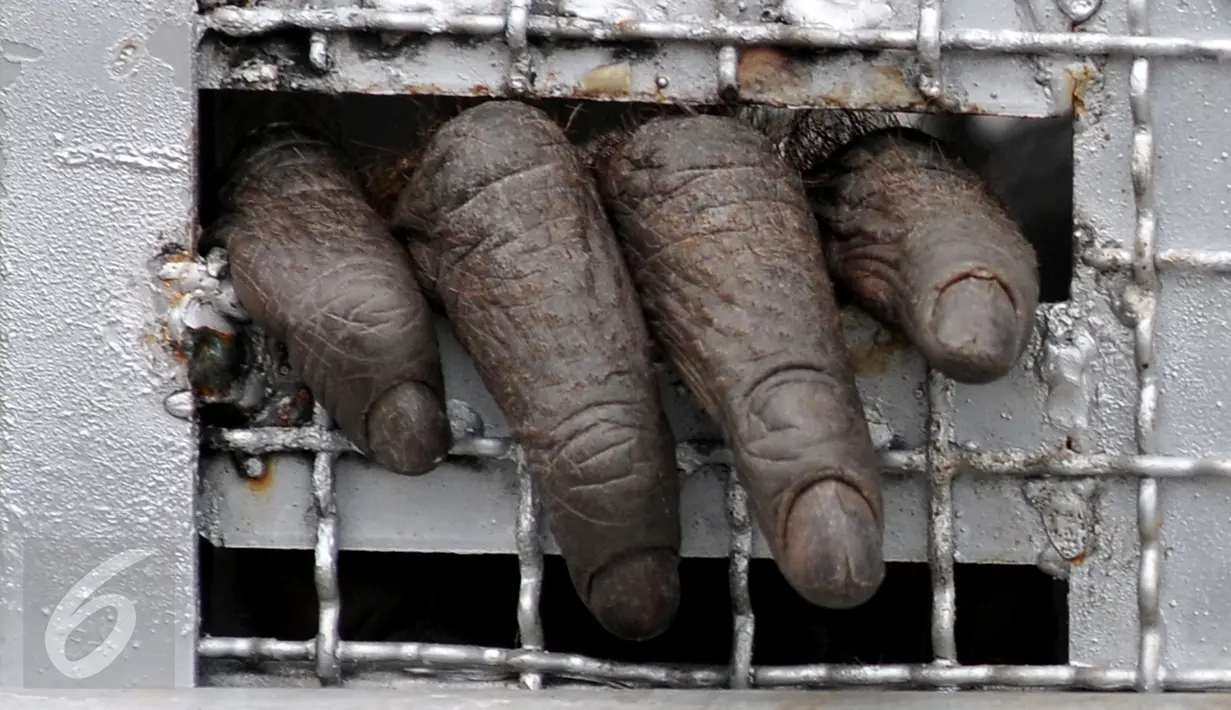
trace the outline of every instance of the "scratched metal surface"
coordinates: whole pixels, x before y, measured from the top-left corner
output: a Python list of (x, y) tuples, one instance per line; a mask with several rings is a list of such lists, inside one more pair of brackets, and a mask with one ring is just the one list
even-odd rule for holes
[[(195, 220), (194, 169), (196, 107), (192, 84), (192, 6), (189, 0), (68, 0), (52, 3), (0, 2), (0, 393), (0, 686), (19, 687), (54, 682), (55, 673), (42, 650), (49, 612), (81, 574), (103, 561), (102, 552), (145, 547), (158, 554), (159, 564), (135, 567), (107, 583), (107, 590), (133, 599), (141, 620), (165, 628), (145, 645), (160, 653), (130, 651), (115, 661), (100, 682), (185, 688), (194, 685), (196, 616), (194, 496), (197, 453), (195, 425), (166, 413), (163, 399), (186, 386), (183, 367), (162, 344), (160, 318), (168, 299), (150, 267), (165, 246), (188, 246)], [(99, 613), (67, 642), (67, 657), (82, 658), (110, 630)]]
[[(207, 33), (199, 55), (198, 74), (202, 87), (391, 94), (504, 95), (510, 61), (503, 37), (455, 39), (440, 36), (394, 44), (375, 35), (328, 34), (328, 68), (315, 70), (307, 61), (308, 37), (262, 42)], [(597, 46), (583, 42), (553, 43), (531, 42), (528, 51), (532, 77), (529, 95), (544, 97), (580, 97), (618, 101), (717, 101), (720, 93), (720, 49), (711, 45), (664, 40), (656, 46)], [(742, 98), (777, 105), (827, 105), (889, 110), (922, 110), (927, 99), (919, 90), (920, 66), (915, 52), (889, 50), (866, 55), (843, 53), (790, 60), (771, 50), (761, 49), (742, 55), (735, 76)], [(1078, 62), (1066, 57), (1005, 55), (980, 57), (954, 51), (941, 57), (941, 79), (950, 108), (983, 113), (1028, 116), (1057, 115), (1068, 111), (1074, 93), (1085, 83)], [(650, 3), (624, 2), (600, 3), (589, 0), (542, 1), (530, 4), (532, 14), (563, 10), (583, 19), (607, 18), (706, 22), (722, 15), (739, 22), (756, 23), (765, 6), (793, 19), (792, 7), (809, 5), (799, 0), (767, 3), (741, 0), (693, 0)], [(949, 0), (941, 20), (942, 29), (1011, 29), (1057, 33), (1067, 31), (1070, 21), (1052, 0), (1019, 0), (991, 3), (980, 0)], [(916, 0), (867, 0), (855, 11), (849, 2), (812, 2), (819, 17), (841, 29), (914, 30), (920, 16)], [(377, 10), (435, 13), (444, 18), (447, 10), (502, 17), (509, 9), (505, 0), (473, 0), (461, 3), (420, 0), (357, 0), (328, 7), (351, 5)], [(244, 19), (220, 10), (214, 27), (238, 35), (247, 31)], [(304, 7), (297, 0), (258, 2), (261, 8)]]

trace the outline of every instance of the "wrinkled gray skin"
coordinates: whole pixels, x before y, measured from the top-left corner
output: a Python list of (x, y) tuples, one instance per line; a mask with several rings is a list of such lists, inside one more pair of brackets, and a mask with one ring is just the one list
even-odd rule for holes
[[(437, 356), (424, 298), (442, 303), (539, 475), (549, 520), (580, 595), (605, 627), (624, 638), (649, 638), (667, 628), (678, 604), (679, 515), (671, 436), (662, 416), (649, 364), (649, 338), (636, 291), (672, 359), (704, 406), (727, 433), (759, 519), (787, 578), (804, 597), (828, 607), (851, 606), (873, 595), (883, 575), (881, 483), (839, 331), (826, 270), (881, 318), (901, 326), (933, 363), (976, 379), (1011, 365), (1012, 341), (988, 357), (968, 349), (948, 358), (933, 346), (942, 333), (910, 309), (955, 273), (933, 253), (983, 268), (1023, 293), (1010, 309), (986, 309), (986, 294), (966, 293), (946, 309), (985, 317), (991, 333), (1016, 333), (1029, 307), (1030, 280), (1018, 271), (1034, 257), (1022, 251), (1019, 263), (990, 258), (1010, 229), (959, 164), (885, 129), (898, 125), (888, 114), (744, 109), (736, 114), (770, 141), (726, 118), (668, 119), (602, 136), (594, 154), (619, 159), (603, 166), (603, 182), (630, 256), (626, 267), (590, 179), (559, 128), (534, 108), (494, 101), (460, 115), (437, 133), (394, 218), (410, 234), (415, 268), (365, 204), (331, 147), (302, 135), (275, 131), (237, 163), (216, 233), (230, 246), (236, 291), (261, 326), (288, 345), (293, 362), (347, 435), (379, 463), (402, 473), (424, 473), (448, 448)], [(951, 220), (971, 210), (956, 199), (934, 208), (918, 186), (895, 190), (892, 169), (972, 198), (985, 223)], [(404, 598), (390, 590), (384, 603), (399, 606)], [(369, 637), (397, 638), (375, 625)], [(862, 250), (891, 258), (853, 259)], [(666, 228), (648, 232), (640, 217)], [(679, 174), (694, 167), (693, 185)], [(810, 192), (798, 172), (812, 177)]]
[(651, 120), (596, 162), (598, 183), (624, 245), (625, 254), (653, 332), (704, 409), (722, 428), (734, 455), (735, 466), (781, 570), (795, 589), (812, 603), (832, 608), (851, 608), (871, 598), (883, 580), (883, 508), (879, 467), (843, 342), (838, 312), (814, 220), (798, 175), (778, 154), (764, 135), (732, 117), (700, 116)]
[(577, 592), (604, 627), (621, 638), (644, 639), (661, 634), (669, 625), (679, 604), (679, 491), (672, 434), (660, 405), (649, 337), (634, 289), (589, 174), (563, 129), (540, 110), (517, 102), (488, 102), (463, 112), (436, 131), (398, 203), (393, 222), (407, 232), (423, 285), (440, 301), (491, 394), (508, 419), (541, 486), (547, 519), (569, 568)]
[(286, 345), (291, 363), (351, 441), (382, 466), (406, 475), (425, 474), (445, 457), (452, 438), (444, 408), (443, 379), (430, 308), (417, 286), (408, 256), (364, 198), (356, 180), (333, 145), (305, 129), (276, 125), (256, 132), (234, 161), (222, 200), (224, 215), (213, 228), (213, 235), (229, 250), (235, 292), (256, 323)]
[(777, 112), (757, 109), (746, 117), (768, 134), (779, 138), (778, 147), (800, 170), (819, 221), (833, 278), (849, 289), (859, 304), (884, 322), (899, 326), (931, 366), (957, 381), (984, 384), (1004, 376), (1015, 366), (1031, 337), (1039, 294), (1039, 271), (1035, 252), (1006, 207), (958, 153), (920, 130), (897, 125), (893, 116), (826, 111)]
[(1001, 199), (1039, 256), (1039, 262), (1051, 267), (1040, 275), (1041, 292), (1048, 301), (1067, 300), (1072, 277), (1073, 189), (1073, 160), (1074, 118), (1068, 115), (1037, 119), (1015, 119), (1005, 125), (1006, 120), (979, 116), (933, 117), (922, 126), (951, 145)]

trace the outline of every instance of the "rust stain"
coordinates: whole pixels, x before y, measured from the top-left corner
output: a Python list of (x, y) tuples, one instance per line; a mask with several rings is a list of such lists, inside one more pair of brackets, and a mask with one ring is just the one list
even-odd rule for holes
[(443, 95), (448, 94), (442, 88), (435, 84), (427, 83), (425, 84), (409, 84), (402, 87), (403, 93), (413, 95)]
[[(852, 83), (841, 83), (825, 93), (815, 94), (810, 91), (811, 76), (807, 70), (776, 49), (770, 48), (752, 48), (741, 52), (737, 70), (739, 84), (746, 97), (766, 105), (787, 106), (809, 103), (821, 108), (840, 108), (860, 110), (928, 109), (928, 103), (897, 65), (872, 66), (863, 89), (857, 93)], [(978, 106), (963, 107), (964, 111), (979, 112)]]
[(881, 328), (877, 330), (870, 344), (851, 347), (849, 351), (849, 357), (856, 376), (875, 375), (881, 375), (887, 372), (895, 355), (900, 352), (910, 349), (910, 345), (904, 335), (898, 331)]
[(922, 108), (927, 104), (914, 86), (908, 82), (901, 69), (895, 66), (877, 66), (875, 70), (870, 87), (870, 103), (874, 104), (907, 106), (914, 108)]
[(490, 97), (494, 95), (494, 93), (489, 86), (481, 84), (476, 84), (471, 87), (471, 93), (473, 96), (486, 97)]
[(1064, 69), (1068, 82), (1068, 88), (1074, 117), (1081, 117), (1085, 112), (1085, 96), (1091, 85), (1098, 77), (1098, 70), (1090, 64), (1072, 65)]
[(276, 417), (276, 425), (286, 427), (295, 425), (297, 413), (302, 411), (308, 407), (311, 402), (311, 395), (309, 390), (301, 387), (294, 397), (286, 403), (286, 406), (279, 411)]
[(627, 61), (613, 64), (601, 65), (591, 70), (581, 77), (578, 88), (573, 94), (582, 97), (592, 98), (601, 97), (624, 97), (629, 95), (631, 91), (631, 66)]
[(1088, 557), (1088, 553), (1084, 551), (1073, 557), (1068, 559), (1069, 562), (1074, 565), (1082, 565), (1086, 561)]
[(267, 458), (263, 461), (261, 475), (259, 478), (251, 478), (245, 477), (245, 485), (254, 492), (261, 493), (268, 491), (272, 484), (274, 478), (275, 468), (275, 464), (272, 458)]
[(837, 106), (849, 106), (852, 102), (852, 87), (848, 84), (842, 84), (825, 94), (823, 98), (827, 103)]
[(755, 47), (741, 51), (737, 65), (737, 80), (742, 90), (760, 94), (773, 94), (796, 88), (808, 78), (793, 66), (788, 58), (775, 48)]

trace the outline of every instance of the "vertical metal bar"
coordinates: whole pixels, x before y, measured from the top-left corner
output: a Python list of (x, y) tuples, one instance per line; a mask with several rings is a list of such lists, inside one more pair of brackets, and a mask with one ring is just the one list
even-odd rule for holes
[(918, 54), (922, 66), (919, 79), (919, 91), (930, 100), (940, 99), (942, 92), (941, 71), (941, 44), (940, 39), (941, 5), (942, 0), (918, 0), (919, 18), (917, 29)]
[[(519, 562), (520, 580), (518, 600), (518, 624), (521, 647), (528, 650), (544, 650), (545, 642), (540, 616), (540, 600), (543, 575), (543, 555), (540, 536), (540, 507), (534, 480), (526, 463), (523, 449), (516, 447), (513, 453), (516, 463), (519, 494), (516, 533), (516, 544)], [(543, 677), (541, 673), (523, 673), (520, 677), (521, 685), (527, 689), (538, 689), (542, 687)]]
[[(718, 97), (724, 101), (731, 102), (738, 100), (740, 92), (738, 76), (738, 58), (739, 50), (733, 45), (720, 46), (717, 56)], [(721, 18), (727, 20), (736, 19), (742, 8), (742, 4), (731, 0), (722, 0), (718, 4), (718, 8)]]
[(954, 574), (955, 545), (953, 527), (952, 481), (955, 467), (951, 450), (953, 435), (952, 383), (937, 371), (930, 371), (928, 382), (929, 410), (929, 440), (927, 455), (930, 489), (929, 503), (928, 556), (933, 596), (931, 628), (932, 647), (936, 662), (941, 665), (951, 665), (957, 662), (955, 635), (956, 597)]
[(510, 93), (516, 96), (524, 95), (530, 91), (532, 82), (527, 29), (530, 0), (508, 0), (509, 4), (505, 27), (505, 39), (510, 55), (510, 64), (507, 76), (507, 87)]
[[(1159, 284), (1155, 261), (1157, 221), (1154, 207), (1154, 150), (1149, 95), (1149, 60), (1137, 57), (1132, 63), (1130, 77), (1130, 106), (1133, 123), (1131, 170), (1136, 209), (1136, 224), (1133, 251), (1134, 290), (1131, 301), (1135, 317), (1135, 357), (1139, 388), (1138, 407), (1135, 432), (1138, 453), (1145, 454), (1152, 451), (1157, 412), (1158, 386), (1154, 347), (1156, 307)], [(1140, 482), (1138, 498), (1138, 517), (1140, 552), (1138, 589), (1139, 639), (1138, 688), (1144, 691), (1161, 691), (1163, 633), (1159, 593), (1162, 564), (1160, 542), (1162, 519), (1158, 498), (1158, 482), (1148, 477)], [(1128, 22), (1133, 36), (1149, 35), (1148, 0), (1128, 0)]]
[(309, 61), (312, 67), (317, 71), (323, 73), (329, 71), (330, 67), (328, 35), (323, 32), (315, 31), (310, 34), (309, 43)]
[[(322, 31), (311, 31), (309, 35), (308, 55), (309, 63), (313, 70), (323, 74), (329, 72), (331, 68), (330, 53), (329, 49), (330, 43), (329, 33)], [(343, 7), (348, 4), (348, 0), (304, 0), (302, 5), (303, 9), (326, 9), (336, 7)]]
[(749, 567), (752, 554), (753, 530), (748, 508), (746, 492), (740, 484), (733, 468), (727, 466), (727, 514), (730, 531), (729, 581), (734, 623), (733, 642), (730, 666), (730, 684), (733, 689), (748, 689), (753, 682), (752, 661), (755, 620), (751, 605), (749, 585)]
[[(322, 685), (335, 685), (341, 683), (341, 670), (338, 656), (340, 608), (337, 568), (338, 548), (338, 521), (335, 495), (334, 464), (337, 454), (319, 451), (315, 454), (312, 475), (312, 487), (317, 519), (315, 554), (315, 584), (319, 602), (318, 632), (315, 641), (316, 670)], [(327, 430), (332, 422), (319, 402), (315, 405), (314, 426)]]
[[(929, 476), (929, 503), (928, 556), (933, 596), (931, 627), (932, 646), (936, 664), (948, 665), (957, 663), (955, 634), (956, 596), (954, 573), (954, 557), (952, 484), (954, 468), (950, 450), (953, 438), (952, 405), (952, 383), (937, 371), (930, 370), (928, 376), (929, 407), (927, 465)], [(940, 27), (941, 17), (941, 0), (918, 0), (919, 18), (917, 29), (918, 52), (922, 67), (919, 79), (919, 90), (929, 100), (938, 100), (942, 96)]]

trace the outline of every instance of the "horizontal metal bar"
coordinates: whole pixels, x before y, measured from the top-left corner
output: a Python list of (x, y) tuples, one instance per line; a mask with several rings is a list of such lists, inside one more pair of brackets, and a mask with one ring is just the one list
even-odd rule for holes
[(341, 693), (307, 689), (206, 688), (174, 691), (150, 690), (72, 691), (0, 690), (0, 707), (10, 710), (280, 710), (287, 707), (299, 710), (487, 710), (635, 710), (641, 708), (669, 710), (782, 710), (786, 708), (842, 708), (846, 710), (1107, 710), (1223, 710), (1227, 698), (1208, 694), (1165, 695), (1007, 692), (945, 693), (916, 692), (874, 693), (855, 691), (718, 691), (618, 690), (599, 692), (578, 689), (530, 691), (489, 689), (447, 690), (436, 688), (384, 689), (356, 689)]
[[(215, 429), (207, 432), (207, 441), (214, 447), (256, 456), (289, 451), (300, 451), (318, 453), (359, 453), (358, 449), (344, 436), (335, 430), (318, 427), (267, 427), (250, 429)], [(510, 453), (511, 441), (507, 439), (488, 437), (468, 437), (456, 440), (450, 450), (450, 455), (485, 458), (502, 458)]]
[[(642, 683), (671, 688), (719, 688), (728, 685), (728, 666), (683, 668), (664, 665), (620, 663), (563, 653), (436, 644), (353, 642), (342, 641), (337, 652), (343, 663), (392, 663), (442, 671), (495, 670), (513, 675), (528, 672), (596, 681)], [(910, 688), (999, 687), (1098, 690), (1132, 690), (1136, 684), (1137, 670), (1082, 667), (1069, 665), (1043, 666), (905, 664), (860, 666), (854, 665), (821, 664), (796, 666), (753, 666), (752, 677), (754, 684), (764, 688), (801, 686)], [(205, 638), (198, 641), (198, 654), (205, 658), (312, 662), (314, 643), (240, 638)], [(1162, 680), (1169, 690), (1231, 690), (1231, 669), (1166, 670)]]
[[(595, 41), (669, 40), (744, 46), (782, 46), (821, 49), (871, 50), (917, 50), (917, 33), (914, 29), (844, 31), (777, 24), (746, 24), (717, 19), (705, 23), (630, 21), (607, 23), (568, 17), (532, 15), (527, 19), (527, 34), (532, 37)], [(206, 28), (234, 37), (248, 37), (294, 28), (325, 32), (389, 32), (500, 37), (505, 30), (505, 18), (500, 15), (441, 15), (419, 12), (393, 12), (362, 8), (321, 9), (236, 8), (224, 7), (204, 13)], [(940, 32), (940, 49), (1007, 54), (1196, 58), (1222, 60), (1231, 57), (1231, 40), (1136, 36), (1084, 33), (1044, 33), (998, 30), (950, 30)]]
[[(524, 649), (505, 649), (439, 644), (352, 642), (344, 641), (339, 644), (338, 657), (344, 662), (394, 662), (438, 669), (468, 670), (495, 669), (514, 674), (537, 672), (567, 677), (645, 683), (667, 687), (684, 688), (722, 687), (726, 685), (729, 671), (726, 665), (689, 670), (642, 664), (618, 663), (576, 655)], [(247, 638), (204, 638), (198, 641), (198, 655), (207, 658), (229, 658), (249, 660), (312, 661), (315, 651), (313, 642), (296, 642)]]
[[(1157, 267), (1224, 274), (1231, 273), (1231, 251), (1202, 250), (1198, 249), (1171, 249), (1157, 251), (1154, 261)], [(1097, 248), (1086, 251), (1082, 256), (1084, 262), (1090, 266), (1101, 271), (1126, 271), (1133, 267), (1133, 255), (1131, 249), (1117, 248)]]
[[(1103, 477), (1126, 478), (1155, 477), (1164, 478), (1231, 477), (1231, 456), (1189, 457), (1154, 455), (1078, 454), (1066, 451), (973, 453), (958, 450), (952, 455), (957, 465), (957, 475), (991, 477)], [(280, 452), (355, 452), (352, 444), (337, 432), (313, 427), (299, 428), (219, 429), (209, 431), (208, 440), (217, 448), (252, 455), (262, 455)], [(892, 475), (922, 475), (926, 470), (925, 452), (919, 451), (888, 451), (881, 456), (885, 473)], [(507, 439), (477, 438), (472, 440), (461, 440), (454, 448), (454, 454), (499, 459), (506, 454), (511, 444)], [(691, 444), (680, 444), (678, 458), (682, 461), (697, 461), (696, 449)], [(701, 463), (727, 461), (728, 454), (718, 449)]]

